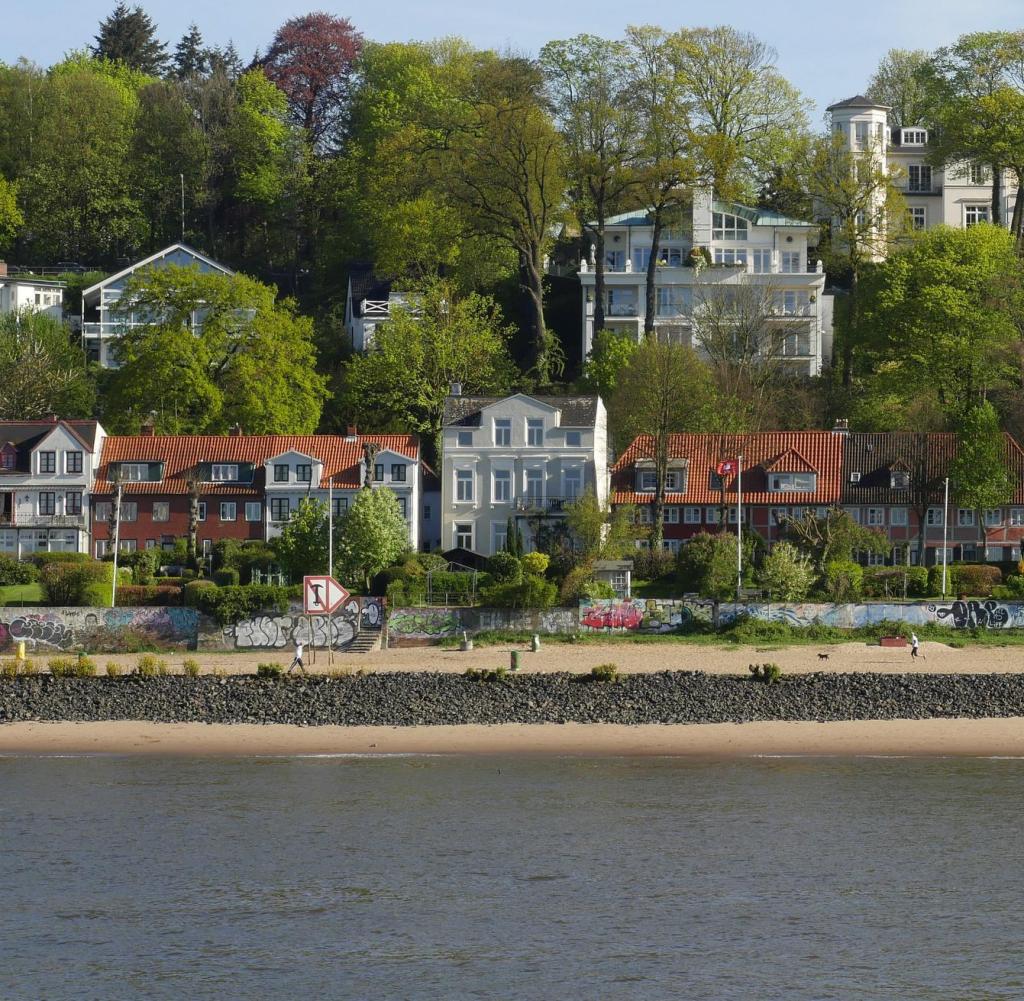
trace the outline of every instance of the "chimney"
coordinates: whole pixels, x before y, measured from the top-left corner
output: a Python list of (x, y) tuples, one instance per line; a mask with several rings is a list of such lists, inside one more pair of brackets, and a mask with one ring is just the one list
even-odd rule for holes
[(53, 413), (47, 414), (45, 419), (47, 423), (54, 424), (58, 423), (59, 418), (57, 414)]
[(462, 392), (462, 386), (461, 382), (452, 382), (450, 386), (450, 395), (453, 397), (460, 397)]
[(229, 430), (228, 434), (232, 437), (239, 437), (243, 436), (243, 430), (241, 424), (235, 423)]
[(356, 424), (348, 424), (346, 431), (346, 440), (351, 442), (356, 440), (358, 436), (358, 429)]
[(151, 420), (147, 420), (141, 425), (140, 432), (140, 436), (145, 437), (153, 437), (155, 434), (155, 426)]
[(6, 277), (8, 274), (8, 266), (6, 262), (0, 261), (0, 277)]
[(832, 431), (836, 434), (845, 435), (849, 434), (848, 419), (842, 418), (836, 418)]

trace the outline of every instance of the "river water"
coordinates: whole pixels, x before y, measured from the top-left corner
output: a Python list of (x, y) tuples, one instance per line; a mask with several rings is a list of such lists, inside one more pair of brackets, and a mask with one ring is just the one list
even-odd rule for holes
[(1022, 821), (1024, 760), (767, 758), (742, 760), (386, 757), (382, 758), (159, 759), (148, 757), (0, 758), (0, 999), (77, 999), (706, 999), (919, 999), (959, 1001), (1024, 997)]

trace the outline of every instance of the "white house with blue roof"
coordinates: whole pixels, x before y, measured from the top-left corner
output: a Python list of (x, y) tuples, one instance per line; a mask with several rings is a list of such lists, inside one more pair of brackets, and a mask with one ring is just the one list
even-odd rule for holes
[[(104, 368), (115, 368), (117, 364), (111, 346), (125, 329), (153, 322), (151, 318), (138, 313), (118, 311), (118, 304), (127, 281), (141, 270), (172, 265), (197, 268), (202, 272), (214, 272), (230, 276), (233, 271), (183, 243), (176, 243), (108, 277), (84, 290), (82, 296), (82, 338), (90, 359), (98, 362)], [(201, 317), (193, 316), (193, 326), (198, 327), (201, 323)]]
[[(825, 273), (812, 251), (820, 228), (815, 223), (791, 219), (773, 212), (715, 199), (710, 189), (696, 189), (689, 221), (662, 231), (658, 253), (654, 331), (661, 340), (689, 345), (701, 351), (700, 313), (716, 298), (737, 298), (736, 286), (753, 289), (764, 304), (766, 327), (776, 323), (782, 334), (774, 340), (779, 355), (796, 373), (815, 376), (831, 358), (831, 296), (825, 296)], [(609, 218), (605, 230), (605, 328), (639, 339), (643, 336), (646, 307), (646, 275), (651, 254), (653, 228), (650, 215), (642, 209)], [(583, 301), (583, 355), (589, 354), (593, 343), (596, 272), (593, 246), (580, 265), (579, 276)]]

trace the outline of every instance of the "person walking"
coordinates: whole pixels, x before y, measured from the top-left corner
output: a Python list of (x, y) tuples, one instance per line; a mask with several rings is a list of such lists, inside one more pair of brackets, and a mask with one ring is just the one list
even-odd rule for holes
[(303, 662), (303, 643), (300, 637), (296, 634), (293, 638), (294, 644), (294, 657), (288, 669), (287, 673), (291, 673), (296, 666), (305, 674), (305, 670)]
[(915, 633), (912, 633), (911, 640), (911, 653), (912, 659), (917, 659), (919, 655), (919, 640)]

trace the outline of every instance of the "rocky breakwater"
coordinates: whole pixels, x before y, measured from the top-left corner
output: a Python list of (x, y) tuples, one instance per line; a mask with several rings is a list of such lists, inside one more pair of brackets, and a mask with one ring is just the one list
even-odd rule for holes
[(487, 682), (450, 674), (394, 673), (335, 678), (319, 676), (260, 679), (252, 676), (66, 678), (43, 675), (0, 679), (0, 722), (137, 720), (161, 722), (268, 723), (311, 725), (434, 725), (573, 722), (623, 724), (737, 722), (769, 720), (833, 720), (1011, 717), (1024, 716), (1024, 674), (956, 675), (818, 674), (785, 677), (773, 685), (747, 679), (688, 671), (621, 676), (615, 683), (584, 679), (577, 675), (511, 675)]

